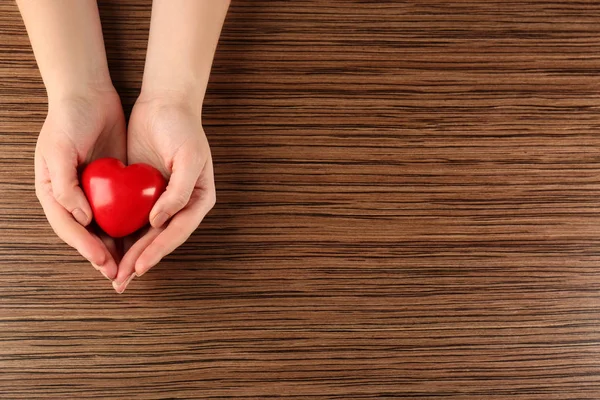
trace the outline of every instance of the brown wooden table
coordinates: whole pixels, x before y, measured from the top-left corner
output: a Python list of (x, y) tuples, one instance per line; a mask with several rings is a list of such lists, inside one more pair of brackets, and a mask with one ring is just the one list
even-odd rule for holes
[[(46, 110), (45, 92), (17, 9), (11, 0), (2, 0), (0, 10), (0, 399), (215, 399), (230, 398), (337, 399), (398, 398), (421, 399), (600, 399), (600, 3), (593, 1), (233, 1), (217, 53), (204, 113), (215, 162), (218, 205), (188, 242), (120, 296), (79, 255), (54, 236), (34, 195), (32, 153)], [(129, 111), (141, 85), (151, 0), (107, 0), (100, 3), (112, 75)]]

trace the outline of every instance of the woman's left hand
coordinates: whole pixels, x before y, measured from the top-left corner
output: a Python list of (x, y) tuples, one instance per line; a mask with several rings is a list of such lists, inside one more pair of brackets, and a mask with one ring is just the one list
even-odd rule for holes
[(142, 94), (133, 108), (129, 123), (127, 144), (128, 164), (143, 162), (153, 166), (169, 179), (168, 187), (155, 204), (150, 214), (151, 227), (132, 245), (121, 260), (113, 286), (117, 292), (122, 293), (134, 276), (141, 276), (187, 240), (214, 205), (216, 198), (212, 159), (209, 145), (203, 129), (200, 112), (190, 106), (191, 102), (182, 97), (171, 94), (160, 96), (147, 97)]

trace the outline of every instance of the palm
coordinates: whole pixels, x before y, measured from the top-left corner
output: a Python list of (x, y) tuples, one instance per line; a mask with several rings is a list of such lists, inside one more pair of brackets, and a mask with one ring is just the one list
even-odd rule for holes
[[(74, 100), (65, 105), (62, 109), (55, 113), (50, 110), (47, 120), (40, 134), (39, 142), (50, 141), (64, 141), (72, 145), (76, 152), (78, 164), (83, 164), (104, 157), (114, 157), (125, 161), (126, 151), (126, 136), (123, 113), (117, 93), (102, 97), (93, 103), (85, 100)], [(62, 133), (61, 137), (56, 137), (56, 130)]]
[[(201, 147), (201, 140), (206, 140), (204, 135), (197, 134), (203, 129), (197, 123), (197, 118), (184, 109), (153, 104), (149, 102), (138, 102), (132, 112), (129, 124), (127, 150), (129, 164), (141, 162), (154, 166), (166, 177), (170, 176), (173, 163), (181, 149), (196, 149)], [(192, 131), (195, 135), (189, 135)]]

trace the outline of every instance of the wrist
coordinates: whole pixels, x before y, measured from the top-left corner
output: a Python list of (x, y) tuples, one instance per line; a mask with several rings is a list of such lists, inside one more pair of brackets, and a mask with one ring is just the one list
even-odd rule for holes
[(118, 94), (112, 85), (104, 87), (90, 86), (82, 85), (50, 95), (48, 95), (48, 112), (69, 110), (69, 109), (78, 111), (95, 109), (105, 111), (114, 105), (121, 107), (120, 98)]
[(49, 103), (57, 103), (63, 100), (67, 100), (73, 98), (90, 98), (88, 99), (100, 98), (106, 95), (111, 95), (116, 92), (109, 75), (108, 70), (104, 73), (100, 72), (85, 74), (78, 76), (52, 79), (44, 82), (46, 89)]
[(201, 111), (208, 82), (208, 75), (198, 75), (186, 67), (174, 69), (170, 69), (151, 61), (148, 59), (145, 67), (140, 96), (141, 100), (152, 100), (156, 102), (163, 102), (178, 105), (185, 105), (189, 108), (197, 111)]
[(144, 103), (151, 106), (158, 107), (173, 107), (187, 110), (201, 117), (204, 93), (201, 96), (191, 85), (187, 88), (175, 87), (164, 88), (159, 86), (154, 86), (142, 85), (142, 89), (140, 95), (137, 100), (137, 103)]

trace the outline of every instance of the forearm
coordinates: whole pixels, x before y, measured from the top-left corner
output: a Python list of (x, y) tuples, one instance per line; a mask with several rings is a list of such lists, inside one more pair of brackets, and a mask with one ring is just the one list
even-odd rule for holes
[(207, 86), (214, 55), (230, 1), (226, 0), (154, 0), (153, 5), (148, 48), (142, 88), (142, 94), (148, 97), (169, 95), (184, 96), (197, 107), (201, 108)]
[(90, 90), (109, 90), (112, 86), (109, 73), (96, 0), (16, 0), (25, 24), (44, 83), (48, 92), (49, 99), (87, 95)]

